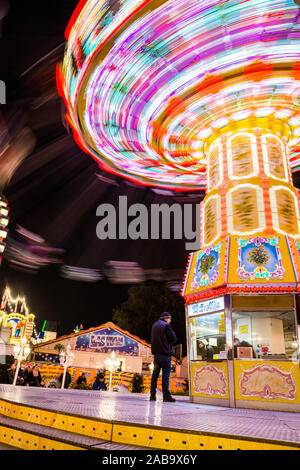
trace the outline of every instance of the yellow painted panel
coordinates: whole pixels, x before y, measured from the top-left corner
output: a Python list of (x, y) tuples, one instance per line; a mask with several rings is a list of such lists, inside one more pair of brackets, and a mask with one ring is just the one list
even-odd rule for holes
[(241, 360), (234, 360), (235, 389), (235, 396), (237, 400), (241, 400), (264, 401), (280, 403), (300, 403), (300, 388), (299, 363), (290, 361)]
[(231, 237), (228, 270), (228, 284), (265, 284), (296, 283), (294, 271), (285, 236), (281, 235), (277, 237), (266, 237), (262, 234), (258, 234), (252, 237), (241, 237), (237, 235)]
[(86, 450), (79, 446), (72, 445), (67, 443), (46, 438), (41, 436), (31, 434), (27, 432), (21, 431), (3, 426), (0, 426), (0, 442), (19, 448), (26, 450)]
[(122, 444), (140, 446), (158, 449), (173, 450), (299, 450), (299, 447), (295, 447), (288, 445), (273, 444), (261, 441), (257, 442), (253, 440), (244, 440), (227, 437), (191, 433), (177, 432), (175, 431), (123, 425), (114, 425), (112, 441)]
[[(173, 430), (166, 430), (142, 427), (129, 426), (125, 425), (114, 425), (113, 432), (112, 441), (124, 444), (135, 445), (157, 449), (176, 450), (186, 450), (199, 449), (203, 447), (209, 448), (207, 438), (207, 436), (200, 436), (196, 434), (172, 431)], [(200, 448), (200, 440), (202, 445)]]
[(184, 294), (185, 296), (203, 291), (220, 286), (225, 284), (227, 280), (227, 267), (225, 266), (227, 263), (227, 249), (228, 237), (226, 239), (212, 245), (208, 248), (194, 252), (191, 256), (189, 266), (188, 277)]
[(216, 362), (212, 363), (204, 362), (191, 362), (191, 392), (192, 396), (198, 396), (213, 398), (220, 398), (225, 399), (229, 398), (228, 381), (228, 373), (227, 362)]
[(40, 409), (32, 408), (21, 405), (11, 404), (1, 400), (0, 403), (0, 413), (11, 418), (18, 419), (35, 424), (44, 425), (53, 428), (85, 435), (86, 436), (98, 438), (105, 440), (110, 440), (112, 431), (112, 423), (90, 419), (48, 411)]
[(72, 416), (57, 414), (55, 418), (55, 422), (53, 426), (57, 429), (66, 430), (68, 431), (86, 435), (86, 436), (98, 438), (106, 440), (110, 439), (112, 431), (112, 424), (110, 423), (93, 420)]
[(289, 246), (291, 255), (292, 255), (292, 259), (297, 278), (298, 284), (300, 281), (300, 241), (290, 237), (287, 237), (287, 241)]

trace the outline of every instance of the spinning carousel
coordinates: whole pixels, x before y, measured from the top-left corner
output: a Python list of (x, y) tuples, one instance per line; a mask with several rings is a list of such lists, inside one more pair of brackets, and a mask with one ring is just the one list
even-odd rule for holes
[(168, 0), (123, 0), (109, 1), (89, 0), (80, 2), (66, 30), (67, 45), (62, 63), (57, 68), (58, 87), (67, 109), (66, 117), (81, 148), (95, 159), (104, 170), (120, 175), (138, 184), (168, 188), (178, 191), (205, 190), (206, 195), (201, 205), (201, 247), (189, 255), (182, 293), (186, 302), (190, 395), (192, 401), (235, 407), (282, 409), (300, 411), (299, 340), (297, 310), (300, 276), (300, 234), (299, 191), (294, 187), (292, 175), (300, 169), (300, 14), (298, 3), (291, 0)]

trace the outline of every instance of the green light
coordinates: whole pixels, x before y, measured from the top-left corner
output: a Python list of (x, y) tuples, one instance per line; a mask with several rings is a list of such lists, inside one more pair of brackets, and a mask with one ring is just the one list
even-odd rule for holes
[(42, 331), (43, 333), (47, 320), (45, 320), (42, 328)]

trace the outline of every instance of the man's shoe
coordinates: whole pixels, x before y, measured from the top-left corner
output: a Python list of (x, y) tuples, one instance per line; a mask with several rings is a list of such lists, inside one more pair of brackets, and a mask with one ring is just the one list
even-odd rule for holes
[(156, 397), (152, 395), (150, 397), (150, 401), (156, 401)]
[(163, 398), (163, 402), (176, 402), (175, 398), (174, 398), (171, 396)]

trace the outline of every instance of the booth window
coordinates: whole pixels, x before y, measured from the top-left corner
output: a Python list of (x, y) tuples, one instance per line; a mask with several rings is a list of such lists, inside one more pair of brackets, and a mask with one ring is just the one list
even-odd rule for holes
[(239, 359), (244, 358), (271, 359), (297, 359), (298, 347), (296, 330), (295, 315), (293, 310), (286, 310), (270, 311), (266, 310), (258, 311), (243, 311), (233, 310), (232, 315), (234, 342), (234, 356)]
[(225, 347), (226, 343), (225, 332), (225, 327), (224, 312), (216, 312), (218, 313), (213, 313), (196, 317), (190, 318), (190, 360), (196, 360), (209, 361), (221, 359), (226, 359)]

